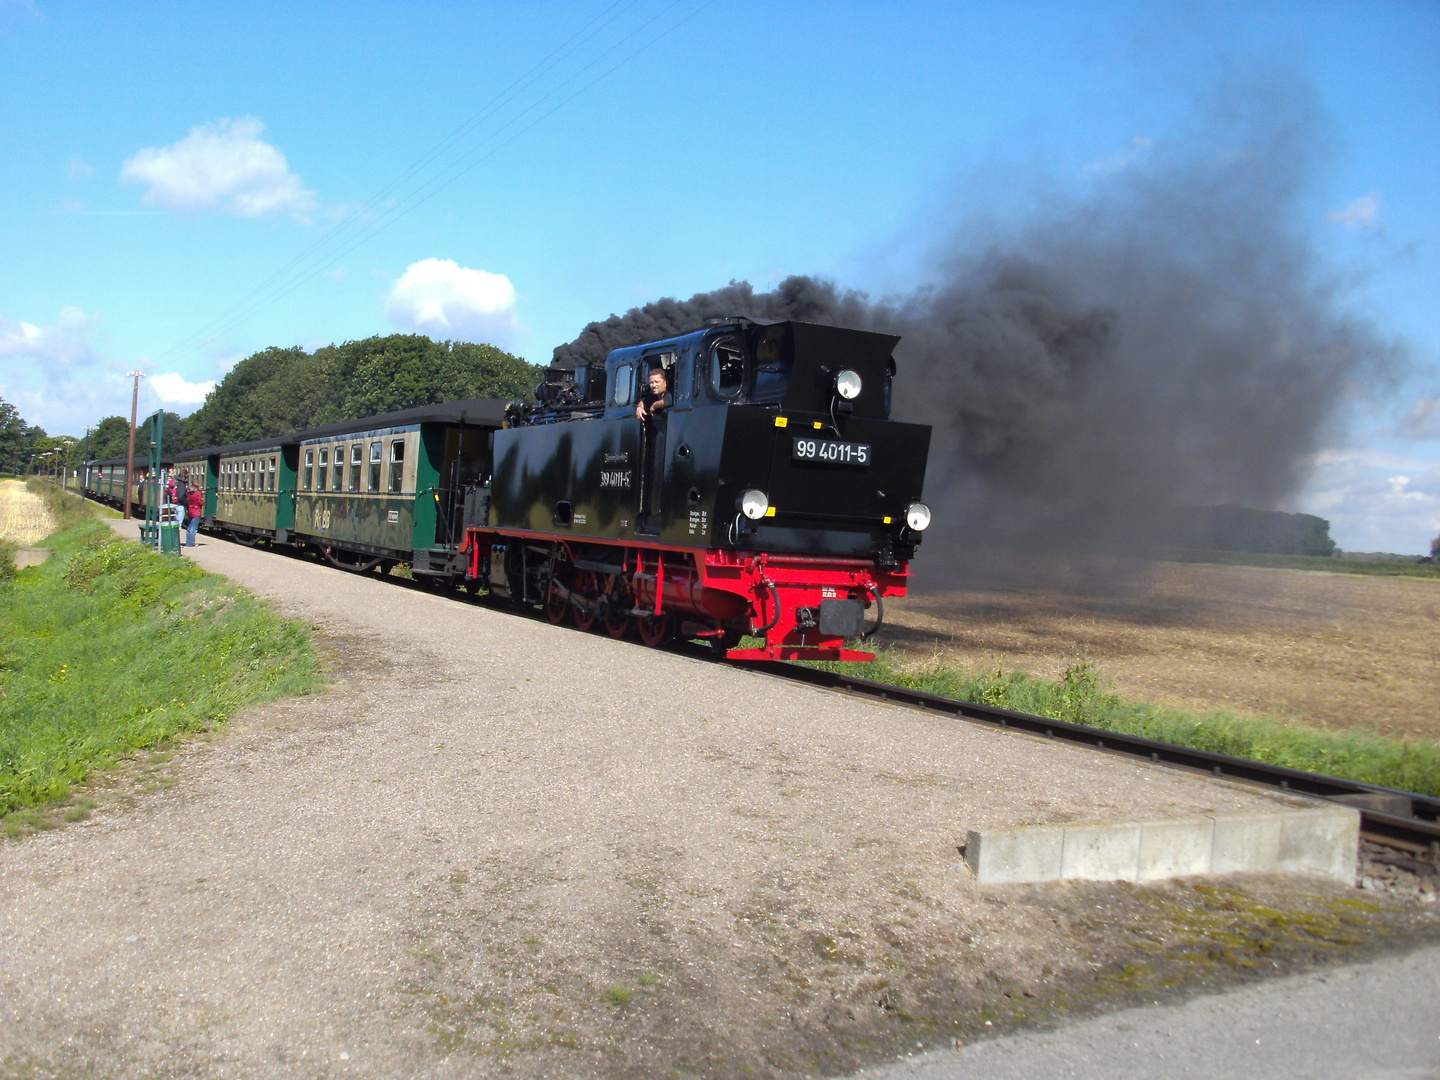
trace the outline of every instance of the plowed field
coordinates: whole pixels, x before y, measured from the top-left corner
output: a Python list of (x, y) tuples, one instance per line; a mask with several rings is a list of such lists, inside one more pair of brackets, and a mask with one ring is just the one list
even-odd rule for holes
[[(1199, 710), (1223, 709), (1244, 714), (1275, 714), (1323, 728), (1357, 727), (1407, 737), (1440, 739), (1440, 581), (1214, 565), (1157, 563), (1137, 567), (1088, 558), (1052, 561), (975, 574), (960, 587), (927, 590), (887, 605), (885, 638), (911, 663), (935, 659), (969, 670), (998, 666), (1054, 679), (1076, 660), (1089, 660), (1120, 697)], [(921, 564), (916, 573), (923, 590), (928, 570)]]

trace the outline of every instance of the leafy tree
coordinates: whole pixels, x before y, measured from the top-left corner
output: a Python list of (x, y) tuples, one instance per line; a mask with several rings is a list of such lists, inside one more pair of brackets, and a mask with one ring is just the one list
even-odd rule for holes
[(88, 451), (89, 458), (93, 460), (117, 458), (123, 459), (127, 449), (129, 428), (128, 419), (120, 416), (111, 416), (102, 419), (89, 434)]
[(25, 449), (27, 426), (14, 406), (0, 398), (0, 468), (13, 472), (19, 472), (23, 462), (28, 462), (28, 454)]
[(517, 398), (529, 396), (540, 377), (540, 368), (490, 345), (434, 341), (422, 335), (397, 334), (326, 346), (309, 355), (302, 349), (269, 348), (238, 363), (195, 413), (185, 421), (177, 443), (167, 434), (167, 447), (175, 449), (219, 445), (280, 435), (318, 425), (463, 398), (480, 397)]

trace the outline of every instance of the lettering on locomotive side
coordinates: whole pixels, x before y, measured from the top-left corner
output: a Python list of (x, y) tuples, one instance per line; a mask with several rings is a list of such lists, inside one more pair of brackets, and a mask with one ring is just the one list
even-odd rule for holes
[(630, 459), (628, 451), (613, 453), (606, 453), (604, 457), (604, 463), (607, 465), (622, 464), (628, 464)]
[(632, 488), (632, 472), (628, 470), (600, 470), (600, 488)]

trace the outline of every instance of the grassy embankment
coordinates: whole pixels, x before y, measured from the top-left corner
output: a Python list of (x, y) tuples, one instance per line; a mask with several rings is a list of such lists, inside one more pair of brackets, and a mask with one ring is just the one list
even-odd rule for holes
[[(83, 502), (36, 484), (59, 528), (43, 542), (56, 553), (45, 565), (16, 572), (13, 567), (14, 542), (0, 542), (0, 823), (11, 836), (52, 822), (45, 808), (68, 798), (74, 785), (136, 752), (161, 747), (181, 734), (216, 727), (245, 704), (314, 690), (321, 684), (316, 653), (303, 625), (281, 618), (264, 602), (180, 557), (159, 555), (113, 536)], [(83, 803), (66, 811), (71, 819), (85, 815)]]
[(976, 675), (938, 664), (906, 667), (882, 650), (873, 664), (824, 663), (813, 665), (884, 683), (1213, 752), (1329, 775), (1440, 798), (1440, 743), (1400, 740), (1354, 732), (1331, 732), (1277, 719), (1239, 717), (1223, 712), (1195, 713), (1167, 707), (1124, 702), (1103, 685), (1099, 674), (1090, 663), (1074, 663), (1059, 682), (1042, 681), (1021, 673), (995, 669)]

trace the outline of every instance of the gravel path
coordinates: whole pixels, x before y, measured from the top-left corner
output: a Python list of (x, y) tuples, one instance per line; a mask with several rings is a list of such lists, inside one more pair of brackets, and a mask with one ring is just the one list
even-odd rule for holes
[(945, 1030), (929, 1020), (981, 985), (1044, 984), (1099, 965), (1093, 916), (1107, 904), (1182, 898), (1137, 888), (981, 893), (955, 850), (970, 827), (1238, 809), (1261, 801), (1236, 789), (1105, 757), (838, 697), (213, 540), (187, 552), (318, 627), (337, 679), (329, 693), (257, 708), (175, 756), (172, 786), (134, 794), (83, 824), (0, 847), (0, 1076), (345, 1076), (788, 1075), (844, 1072)]

